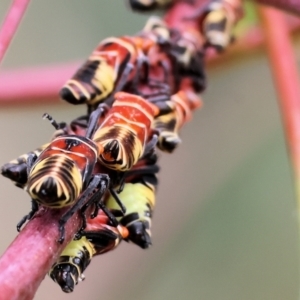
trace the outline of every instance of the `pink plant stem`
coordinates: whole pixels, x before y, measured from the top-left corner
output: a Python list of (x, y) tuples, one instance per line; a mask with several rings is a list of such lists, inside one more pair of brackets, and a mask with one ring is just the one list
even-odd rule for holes
[(272, 8), (260, 8), (259, 11), (265, 34), (267, 50), (270, 62), (275, 84), (279, 98), (279, 104), (282, 115), (283, 123), (285, 131), (287, 145), (289, 150), (291, 163), (293, 168), (296, 184), (296, 192), (298, 208), (298, 212), (300, 209), (300, 95), (299, 78), (297, 68), (297, 64), (293, 50), (292, 44), (285, 19), (282, 13)]
[(0, 283), (1, 299), (18, 300), (29, 300), (33, 298), (40, 284), (63, 249), (72, 238), (80, 224), (79, 214), (75, 214), (66, 225), (66, 231), (65, 240), (63, 244), (57, 242), (59, 236), (58, 225), (58, 220), (64, 212), (63, 210), (45, 209), (41, 209), (35, 218), (28, 223), (18, 236), (14, 240), (0, 259)]
[(29, 4), (29, 0), (14, 0), (9, 10), (1, 27), (0, 32), (0, 64), (12, 39), (24, 14), (28, 4)]
[[(300, 16), (300, 1), (298, 0), (251, 0), (256, 2), (259, 4), (266, 4), (264, 5), (272, 6), (290, 13)], [(273, 25), (275, 24), (274, 22)]]

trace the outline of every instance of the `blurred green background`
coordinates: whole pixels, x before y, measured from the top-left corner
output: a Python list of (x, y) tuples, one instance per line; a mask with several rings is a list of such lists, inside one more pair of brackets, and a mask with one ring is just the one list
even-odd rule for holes
[[(124, 243), (111, 253), (96, 257), (85, 273), (86, 281), (78, 285), (72, 294), (66, 295), (46, 276), (35, 298), (40, 300), (67, 299), (111, 300), (116, 299), (137, 299), (150, 300), (169, 299), (238, 300), (296, 300), (298, 295), (298, 241), (296, 213), (291, 176), (275, 91), (265, 53), (259, 52), (240, 56), (208, 70), (208, 90), (203, 94), (204, 104), (202, 109), (195, 112), (193, 120), (185, 126), (182, 132), (183, 143), (173, 155), (162, 154), (160, 162), (161, 168), (157, 204), (153, 220), (153, 246), (148, 250), (143, 250), (134, 245)], [(84, 60), (101, 39), (111, 35), (133, 34), (141, 29), (148, 16), (134, 13), (121, 1), (102, 0), (42, 1), (32, 1), (1, 67), (0, 72), (6, 69)], [(41, 115), (46, 111), (59, 120), (69, 121), (86, 111), (83, 107), (75, 107), (61, 102), (45, 103), (41, 100), (40, 105), (2, 105), (0, 112), (0, 161), (1, 165), (49, 140), (53, 130), (49, 124), (41, 121)], [(17, 234), (15, 225), (30, 208), (30, 200), (27, 194), (14, 186), (6, 179), (0, 177), (1, 208), (0, 213), (0, 248), (1, 254)], [(1, 0), (0, 5), (0, 17), (2, 20), (11, 1)], [(297, 55), (298, 63), (300, 55), (298, 50)]]

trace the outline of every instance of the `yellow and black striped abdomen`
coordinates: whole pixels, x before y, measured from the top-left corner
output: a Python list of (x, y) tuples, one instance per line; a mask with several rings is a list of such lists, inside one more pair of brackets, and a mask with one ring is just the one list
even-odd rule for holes
[[(129, 232), (129, 237), (127, 238), (142, 248), (148, 248), (151, 244), (151, 220), (154, 207), (155, 203), (155, 189), (153, 184), (147, 183), (148, 184), (140, 183), (126, 183), (123, 190), (119, 195), (119, 196), (126, 208), (126, 212), (124, 216), (118, 218), (121, 224), (127, 228)], [(110, 196), (106, 203), (108, 208), (113, 211), (118, 211), (119, 207), (112, 196)]]
[(21, 188), (24, 188), (27, 183), (27, 170), (28, 160), (30, 156), (39, 157), (40, 153), (50, 144), (45, 144), (35, 150), (22, 155), (6, 164), (1, 167), (1, 174), (6, 177), (13, 181), (15, 185)]
[(181, 142), (181, 140), (178, 133), (178, 125), (176, 111), (174, 111), (170, 113), (165, 115), (159, 116), (154, 122), (154, 128), (158, 130), (160, 133), (158, 139), (157, 147), (161, 150), (165, 152), (172, 153), (178, 146)]
[(74, 240), (70, 242), (64, 250), (55, 264), (54, 263), (49, 272), (49, 276), (57, 283), (58, 283), (64, 292), (68, 293), (73, 291), (74, 287), (78, 282), (85, 279), (83, 272), (89, 264), (95, 252), (94, 245), (85, 237), (83, 237), (79, 240)]
[(56, 154), (37, 161), (31, 170), (28, 180), (27, 190), (31, 197), (39, 203), (45, 206), (53, 208), (59, 208), (71, 205), (77, 198), (81, 192), (83, 183), (81, 174), (74, 161), (63, 154)]
[(89, 59), (75, 74), (63, 87), (60, 92), (61, 98), (72, 104), (80, 104), (85, 103), (89, 105), (92, 105), (100, 102), (104, 99), (113, 91), (115, 83), (115, 71), (113, 67), (107, 63), (107, 61), (104, 56), (99, 53), (98, 55), (92, 55)]
[(125, 171), (131, 168), (137, 161), (141, 156), (143, 152), (143, 145), (140, 140), (137, 136), (135, 132), (129, 127), (123, 124), (122, 126), (117, 125), (109, 127), (104, 127), (97, 131), (93, 139), (96, 143), (100, 143), (104, 149), (103, 153), (99, 155), (99, 160), (102, 164), (111, 169), (121, 171)]

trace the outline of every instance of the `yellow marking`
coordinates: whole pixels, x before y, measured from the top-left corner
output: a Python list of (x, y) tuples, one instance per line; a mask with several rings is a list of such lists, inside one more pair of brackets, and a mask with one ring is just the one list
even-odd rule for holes
[(191, 117), (191, 110), (190, 108), (182, 98), (177, 94), (173, 95), (170, 99), (176, 103), (178, 103), (183, 109), (186, 115), (186, 119), (190, 119)]
[(120, 38), (112, 37), (111, 37), (104, 39), (100, 44), (100, 45), (104, 45), (110, 43), (115, 43), (120, 45), (130, 52), (131, 56), (135, 55), (136, 54), (136, 50), (134, 46), (128, 41), (125, 41)]
[[(44, 205), (50, 207), (55, 207), (57, 208), (72, 204), (76, 200), (79, 195), (82, 188), (82, 179), (80, 171), (74, 165), (71, 170), (62, 165), (66, 160), (63, 154), (52, 161), (53, 157), (50, 157), (38, 162), (31, 171), (28, 180), (29, 181), (28, 192), (31, 196), (33, 198)], [(53, 203), (45, 203), (35, 195), (35, 191), (38, 192), (41, 188), (41, 186), (47, 178), (52, 178), (55, 182), (57, 189), (57, 199), (64, 195), (66, 199), (64, 201), (62, 200), (55, 201), (55, 197)], [(60, 171), (63, 169), (71, 175), (72, 180), (71, 184), (74, 189), (74, 199), (69, 198), (71, 197), (69, 188), (61, 177), (63, 173)], [(43, 169), (47, 165), (53, 164), (53, 166), (49, 172), (45, 172)], [(67, 158), (69, 161), (71, 159)], [(32, 180), (34, 182), (29, 182)], [(37, 176), (37, 178), (34, 177)]]
[(151, 35), (151, 39), (155, 42), (157, 39), (156, 35), (163, 37), (163, 39), (168, 40), (170, 39), (170, 31), (167, 27), (166, 23), (160, 18), (156, 16), (151, 16), (146, 23), (146, 24), (143, 29), (143, 33), (144, 32), (154, 33), (154, 39)]
[(96, 252), (94, 246), (90, 243), (86, 237), (82, 237), (81, 239), (77, 240), (72, 240), (66, 247), (63, 251), (61, 255), (62, 256), (81, 257), (80, 253), (78, 252), (86, 252), (82, 249), (85, 247), (89, 253), (90, 255), (90, 257), (91, 259)]
[[(103, 138), (105, 135), (109, 135), (111, 127), (105, 127), (97, 131), (97, 137), (95, 134), (94, 140), (101, 144), (104, 147), (113, 140), (118, 140), (120, 149), (118, 153), (117, 161), (122, 160), (122, 165), (105, 164), (105, 155), (101, 154), (99, 160), (110, 169), (122, 170), (129, 169), (136, 163), (141, 156), (144, 148), (144, 144), (142, 144), (130, 127), (126, 128), (123, 124), (122, 126), (115, 125), (114, 127), (119, 127), (118, 135), (112, 136), (108, 136), (104, 141)], [(131, 149), (129, 149), (129, 153), (127, 153), (125, 145), (120, 141), (124, 142), (129, 135), (134, 137), (133, 141), (133, 145)], [(132, 165), (129, 165), (129, 157), (133, 156)]]
[[(155, 203), (155, 194), (154, 189), (152, 190), (145, 185), (140, 183), (131, 184), (133, 183), (126, 183), (123, 190), (119, 195), (122, 202), (125, 206), (127, 210), (125, 216), (134, 213), (138, 213), (140, 220), (144, 220), (148, 221), (151, 226), (151, 219), (152, 218), (145, 216), (144, 212), (149, 210), (147, 204), (149, 204), (151, 211), (154, 207)], [(118, 210), (120, 209), (114, 198), (111, 196), (107, 199), (106, 205), (108, 209), (113, 209)], [(118, 220), (122, 219), (122, 217), (119, 217)], [(129, 225), (131, 224), (126, 224)]]
[[(119, 130), (118, 135), (114, 136), (110, 136), (108, 137), (109, 141), (115, 139), (119, 140), (122, 139), (128, 135), (132, 135), (134, 138), (134, 143), (137, 144), (137, 143), (141, 144), (141, 149), (144, 149), (145, 144), (148, 137), (146, 132), (145, 136), (143, 141), (140, 141), (135, 131), (133, 131), (131, 127), (125, 124), (117, 125), (116, 123), (113, 127), (118, 128), (119, 126)], [(105, 134), (109, 132), (111, 129), (111, 127), (100, 127), (95, 134), (93, 139), (97, 142), (100, 142), (103, 146), (103, 147), (108, 143), (106, 142), (101, 140)], [(136, 123), (132, 122), (130, 122), (134, 124)]]
[(92, 84), (98, 88), (101, 92), (101, 93), (97, 95), (94, 99), (90, 101), (91, 105), (103, 99), (107, 96), (113, 91), (115, 84), (116, 73), (112, 67), (105, 62), (100, 65), (99, 66), (92, 80)]
[(139, 0), (140, 3), (147, 6), (152, 4), (153, 2), (153, 0)]
[(69, 80), (68, 80), (66, 84), (65, 84), (63, 88), (68, 88), (70, 90), (77, 100), (79, 100), (79, 93), (78, 93), (70, 86), (72, 85), (76, 86), (84, 96), (88, 99), (90, 98), (90, 96), (88, 92), (84, 86), (79, 82), (81, 81), (71, 79)]
[(100, 56), (101, 58), (99, 61), (105, 62), (107, 65), (111, 66), (111, 65), (107, 63), (107, 59), (111, 59), (112, 56), (115, 60), (115, 63), (113, 71), (113, 76), (114, 74), (113, 80), (115, 81), (118, 75), (118, 72), (120, 63), (120, 59), (118, 51), (114, 50), (108, 51), (97, 51), (97, 50), (93, 52), (93, 54), (90, 58), (91, 60), (95, 59), (94, 56), (95, 54), (95, 57)]

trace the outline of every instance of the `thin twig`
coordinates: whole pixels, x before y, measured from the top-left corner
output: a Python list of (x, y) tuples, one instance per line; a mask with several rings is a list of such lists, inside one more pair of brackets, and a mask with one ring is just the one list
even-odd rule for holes
[[(34, 104), (41, 103), (41, 99), (43, 99), (43, 103), (51, 103), (59, 101), (58, 92), (65, 82), (66, 78), (70, 78), (74, 73), (76, 69), (80, 66), (82, 62), (78, 62), (76, 63), (68, 63), (53, 65), (48, 65), (14, 70), (5, 70), (0, 73), (0, 101), (1, 105), (6, 104)], [(207, 55), (206, 60), (208, 67), (213, 66), (219, 66), (230, 61), (234, 57), (242, 55), (249, 55), (249, 51), (256, 51), (262, 47), (263, 39), (262, 29), (256, 25), (248, 31), (245, 35), (240, 38), (221, 55)], [(300, 20), (296, 18), (288, 18), (288, 28), (290, 33), (295, 34), (299, 32), (300, 24)], [(15, 82), (18, 82), (18, 89), (15, 88)]]
[(6, 15), (5, 19), (0, 29), (0, 63), (1, 63), (9, 45), (12, 39), (24, 14), (29, 3), (29, 0), (14, 0)]

